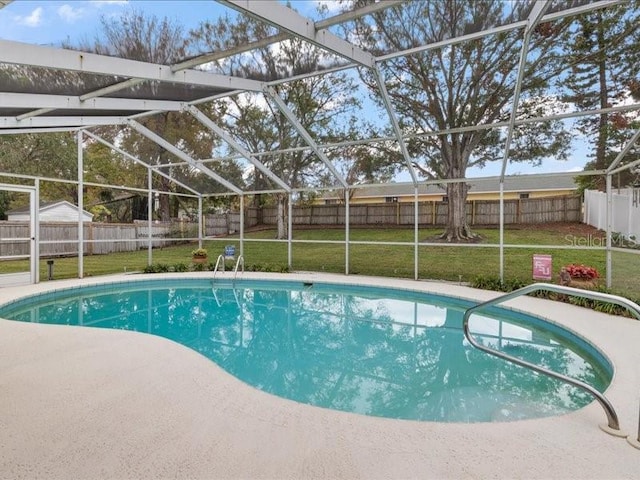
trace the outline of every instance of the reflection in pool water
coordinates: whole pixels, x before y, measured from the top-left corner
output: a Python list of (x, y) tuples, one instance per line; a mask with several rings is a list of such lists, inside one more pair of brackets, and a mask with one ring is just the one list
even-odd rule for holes
[[(580, 408), (592, 400), (585, 392), (475, 350), (465, 341), (461, 328), (463, 311), (469, 305), (462, 301), (415, 292), (328, 284), (305, 285), (291, 282), (238, 282), (235, 289), (228, 283), (199, 280), (162, 280), (118, 284), (61, 291), (11, 303), (0, 310), (0, 317), (24, 321), (133, 330), (166, 337), (196, 350), (248, 384), (275, 395), (318, 406), (376, 416), (407, 419), (458, 422), (500, 421), (553, 415)], [(489, 316), (473, 316), (470, 329), (481, 342), (591, 384), (603, 391), (611, 380), (610, 367), (597, 352), (567, 332), (532, 317), (496, 310)]]

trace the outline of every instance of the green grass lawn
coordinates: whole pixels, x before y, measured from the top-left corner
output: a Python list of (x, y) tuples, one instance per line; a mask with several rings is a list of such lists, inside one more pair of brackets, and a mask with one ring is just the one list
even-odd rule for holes
[[(355, 274), (410, 278), (414, 277), (414, 232), (412, 228), (352, 229), (350, 236), (349, 257), (349, 273)], [(499, 231), (495, 229), (476, 229), (483, 238), (483, 243), (468, 246), (443, 244), (419, 246), (419, 279), (437, 279), (468, 282), (479, 276), (499, 276)], [(605, 276), (605, 250), (552, 249), (548, 246), (567, 246), (567, 229), (560, 231), (553, 225), (546, 229), (505, 229), (505, 244), (518, 245), (540, 245), (535, 248), (505, 248), (505, 278), (531, 282), (532, 254), (551, 254), (553, 258), (554, 282), (562, 266), (572, 262), (592, 266)], [(292, 247), (293, 257), (293, 270), (345, 273), (345, 245), (325, 243), (294, 243)], [(279, 267), (287, 266), (287, 242), (273, 242), (274, 230), (264, 230), (245, 234), (244, 256), (246, 264)], [(84, 258), (85, 277), (143, 270), (147, 264), (147, 250), (132, 252), (88, 256)], [(613, 289), (634, 299), (640, 296), (640, 255), (618, 253), (613, 256)], [(192, 243), (153, 249), (153, 264), (191, 264), (191, 251), (196, 247)], [(294, 230), (293, 240), (342, 241), (345, 236), (344, 229), (324, 229)], [(78, 258), (55, 258), (54, 263), (54, 279), (77, 277)], [(207, 241), (203, 244), (209, 251), (209, 261), (214, 262), (226, 245), (235, 245), (239, 253), (239, 238), (234, 236)], [(28, 261), (1, 261), (0, 274), (28, 270)], [(418, 235), (420, 242), (429, 242), (441, 230), (421, 228)], [(370, 241), (405, 242), (411, 245), (361, 245), (357, 243)], [(41, 281), (47, 280), (47, 265), (43, 258), (40, 267)]]

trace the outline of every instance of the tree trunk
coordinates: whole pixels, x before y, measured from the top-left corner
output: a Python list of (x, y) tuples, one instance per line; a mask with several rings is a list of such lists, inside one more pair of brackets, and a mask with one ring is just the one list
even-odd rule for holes
[[(170, 205), (170, 195), (159, 193), (159, 211), (158, 213), (160, 221), (165, 222), (169, 222), (171, 218)], [(163, 178), (161, 180), (161, 184), (160, 191), (169, 191), (170, 185), (170, 180)]]
[(447, 227), (441, 238), (445, 239), (449, 242), (467, 241), (477, 238), (476, 234), (472, 233), (467, 221), (466, 212), (466, 201), (468, 189), (468, 185), (462, 181), (457, 183), (451, 183), (447, 184), (448, 214)]
[(277, 202), (277, 239), (287, 239), (286, 207), (287, 194), (276, 194)]

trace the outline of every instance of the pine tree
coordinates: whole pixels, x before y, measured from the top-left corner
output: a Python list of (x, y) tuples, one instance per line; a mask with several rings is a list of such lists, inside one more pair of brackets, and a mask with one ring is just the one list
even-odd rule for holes
[[(638, 62), (640, 55), (640, 36), (638, 32), (640, 13), (637, 1), (581, 15), (566, 33), (564, 45), (571, 71), (559, 84), (568, 90), (563, 100), (574, 104), (578, 110), (603, 109), (622, 103), (633, 97), (640, 97), (640, 66)], [(586, 165), (585, 170), (606, 169), (616, 156), (629, 131), (634, 125), (635, 112), (626, 113), (616, 112), (583, 117), (576, 121), (577, 128), (592, 145), (591, 159)], [(582, 177), (583, 188), (597, 188), (603, 190), (605, 186), (604, 177)]]

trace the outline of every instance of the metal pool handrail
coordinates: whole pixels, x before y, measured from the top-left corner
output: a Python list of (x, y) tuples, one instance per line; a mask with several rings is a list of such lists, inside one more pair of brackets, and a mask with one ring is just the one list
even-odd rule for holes
[(237, 260), (236, 263), (234, 270), (233, 284), (235, 282), (237, 275), (238, 269), (240, 264), (242, 264), (242, 273), (244, 273), (244, 259), (242, 255), (240, 255)]
[(482, 345), (474, 340), (469, 331), (469, 319), (472, 313), (484, 308), (502, 303), (526, 294), (543, 290), (566, 294), (597, 300), (601, 300), (627, 308), (634, 316), (640, 319), (640, 306), (629, 300), (619, 296), (552, 284), (542, 283), (535, 283), (469, 308), (465, 312), (463, 316), (463, 331), (466, 338), (473, 347), (492, 355), (559, 380), (584, 390), (593, 396), (598, 401), (605, 411), (609, 430), (605, 431), (614, 435), (621, 435), (618, 417), (612, 405), (606, 397), (592, 386), (586, 383), (512, 356), (500, 351)]
[(217, 274), (219, 264), (221, 263), (223, 273), (225, 270), (225, 262), (224, 257), (223, 255), (219, 255), (216, 262), (214, 269), (213, 278), (213, 280), (215, 280), (216, 272)]

